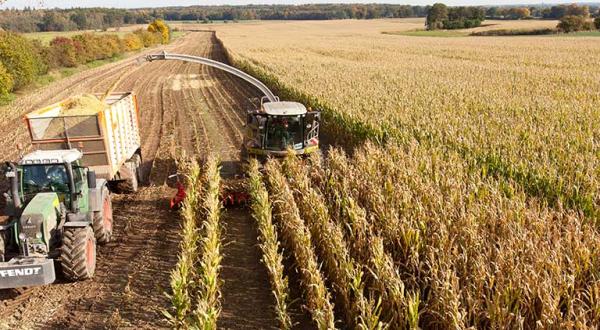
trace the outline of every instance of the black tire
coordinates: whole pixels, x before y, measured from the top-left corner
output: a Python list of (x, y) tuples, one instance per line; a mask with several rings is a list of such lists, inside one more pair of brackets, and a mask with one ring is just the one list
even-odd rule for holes
[(241, 147), (240, 157), (242, 162), (248, 163), (249, 161), (249, 157), (247, 147), (243, 143)]
[(74, 227), (65, 229), (63, 235), (63, 244), (61, 250), (61, 260), (62, 272), (67, 279), (73, 281), (79, 281), (92, 278), (94, 274), (96, 265), (96, 241), (92, 228), (89, 226), (85, 227)]
[(105, 244), (110, 242), (112, 236), (113, 226), (112, 199), (109, 190), (105, 187), (102, 192), (102, 203), (100, 211), (94, 212), (93, 227), (94, 232), (96, 240), (98, 244)]

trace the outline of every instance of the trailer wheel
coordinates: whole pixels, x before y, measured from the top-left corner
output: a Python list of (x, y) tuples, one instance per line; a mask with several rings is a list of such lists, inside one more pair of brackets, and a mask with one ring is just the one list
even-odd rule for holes
[(139, 154), (135, 154), (132, 158), (133, 162), (135, 166), (135, 171), (138, 184), (138, 186), (142, 183), (143, 179), (143, 174), (141, 168), (141, 164), (142, 162), (141, 157)]
[(96, 265), (96, 241), (92, 228), (89, 226), (85, 227), (74, 227), (66, 228), (63, 235), (63, 243), (61, 251), (61, 264), (63, 273), (68, 280), (75, 281), (79, 281), (92, 278), (94, 274)]
[(100, 211), (94, 212), (93, 228), (97, 243), (102, 244), (108, 243), (111, 239), (113, 230), (113, 221), (112, 202), (110, 193), (107, 188), (103, 188), (102, 195), (102, 206)]
[(131, 176), (123, 181), (119, 183), (118, 187), (120, 192), (125, 193), (134, 193), (138, 191), (139, 185), (138, 176), (139, 178), (139, 161), (136, 161), (136, 157), (140, 157), (136, 154), (131, 159), (126, 162), (126, 166), (128, 166), (131, 172)]

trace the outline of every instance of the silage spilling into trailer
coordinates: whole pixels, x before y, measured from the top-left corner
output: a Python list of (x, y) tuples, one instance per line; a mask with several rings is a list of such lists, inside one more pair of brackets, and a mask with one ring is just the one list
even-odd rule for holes
[(65, 116), (80, 116), (94, 115), (104, 110), (108, 106), (95, 96), (90, 94), (84, 94), (77, 96), (73, 97), (65, 102), (61, 111), (61, 114)]

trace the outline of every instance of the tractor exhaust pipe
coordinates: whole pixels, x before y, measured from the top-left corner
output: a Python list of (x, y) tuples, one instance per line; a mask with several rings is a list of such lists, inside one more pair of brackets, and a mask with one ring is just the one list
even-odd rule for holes
[(16, 164), (8, 162), (6, 164), (11, 171), (7, 173), (7, 177), (10, 177), (11, 191), (13, 202), (14, 207), (16, 212), (20, 211), (21, 207), (22, 207), (22, 203), (19, 192), (19, 181), (17, 169)]
[(65, 163), (65, 165), (67, 169), (66, 174), (67, 174), (68, 184), (71, 197), (70, 200), (70, 208), (71, 212), (77, 213), (79, 211), (78, 202), (78, 198), (79, 192), (75, 192), (75, 187), (73, 173), (73, 168), (71, 163)]

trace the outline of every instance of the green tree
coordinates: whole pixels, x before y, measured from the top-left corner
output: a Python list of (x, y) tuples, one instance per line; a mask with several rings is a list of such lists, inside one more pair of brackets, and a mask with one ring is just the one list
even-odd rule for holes
[(443, 26), (443, 21), (448, 18), (448, 9), (446, 5), (441, 3), (435, 3), (429, 10), (427, 15), (426, 22), (426, 26), (428, 30), (432, 30), (441, 29)]
[(595, 18), (594, 22), (595, 28), (596, 26), (596, 29), (600, 30), (600, 17), (596, 17), (598, 18)]
[(35, 77), (39, 74), (42, 66), (41, 60), (38, 56), (37, 52), (33, 49), (31, 42), (27, 39), (19, 35), (9, 32), (0, 32), (0, 62), (2, 62), (9, 74), (13, 77), (14, 83), (14, 88), (17, 89), (33, 81)]
[(557, 28), (563, 32), (567, 33), (579, 31), (584, 30), (586, 21), (585, 17), (581, 16), (567, 15), (561, 18)]
[(9, 95), (12, 90), (14, 85), (14, 81), (12, 76), (7, 70), (5, 66), (0, 62), (0, 100), (4, 100)]
[(80, 11), (75, 13), (70, 16), (70, 20), (74, 22), (77, 26), (78, 30), (85, 30), (88, 26), (87, 17), (84, 12)]
[(58, 13), (50, 11), (44, 14), (42, 21), (40, 25), (41, 30), (46, 31), (67, 31), (76, 30), (77, 26), (74, 22)]
[(166, 23), (161, 19), (155, 19), (148, 27), (148, 31), (152, 33), (160, 33), (162, 37), (162, 43), (165, 44), (169, 43), (170, 39), (170, 29)]

